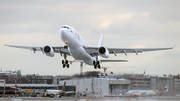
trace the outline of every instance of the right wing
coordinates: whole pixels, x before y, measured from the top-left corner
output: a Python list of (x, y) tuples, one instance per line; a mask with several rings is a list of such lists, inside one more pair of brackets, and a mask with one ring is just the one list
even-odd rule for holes
[[(162, 50), (166, 50), (173, 49), (175, 46), (168, 48), (120, 48), (106, 47), (108, 49), (109, 53), (109, 54), (113, 54), (116, 55), (116, 53), (124, 53), (127, 57), (127, 53), (136, 53), (137, 56), (139, 52), (140, 53), (148, 51), (153, 51)], [(89, 47), (84, 46), (84, 48), (86, 51), (88, 53), (93, 56), (95, 56), (100, 55), (98, 53), (98, 49), (101, 47), (93, 46), (87, 46)]]
[(123, 53), (127, 56), (127, 53), (136, 53), (137, 56), (139, 54), (137, 53), (142, 53), (148, 51), (152, 51), (165, 50), (173, 49), (175, 46), (174, 47), (166, 48), (110, 48), (112, 47), (108, 48), (110, 54)]

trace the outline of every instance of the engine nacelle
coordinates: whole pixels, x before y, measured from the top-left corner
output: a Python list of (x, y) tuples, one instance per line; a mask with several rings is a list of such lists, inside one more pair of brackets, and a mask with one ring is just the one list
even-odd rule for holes
[(99, 48), (98, 51), (98, 52), (100, 55), (101, 56), (105, 58), (109, 58), (109, 51), (105, 46), (104, 48), (103, 46)]
[(44, 47), (43, 50), (46, 55), (52, 57), (54, 56), (54, 51), (52, 47), (47, 45), (47, 46)]

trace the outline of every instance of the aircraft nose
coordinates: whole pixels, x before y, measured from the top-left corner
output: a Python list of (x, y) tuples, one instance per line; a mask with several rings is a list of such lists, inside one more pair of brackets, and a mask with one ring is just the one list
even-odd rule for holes
[(60, 37), (63, 42), (64, 40), (65, 45), (66, 44), (70, 41), (68, 41), (69, 37), (69, 33), (65, 30), (64, 29), (60, 29), (60, 33), (59, 31), (60, 35)]
[(59, 34), (61, 39), (63, 40), (65, 36), (66, 33), (65, 32), (63, 29), (60, 29)]

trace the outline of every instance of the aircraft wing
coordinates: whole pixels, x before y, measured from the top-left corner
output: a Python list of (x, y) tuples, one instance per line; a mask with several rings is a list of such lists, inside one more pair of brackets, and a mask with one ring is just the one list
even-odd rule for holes
[(127, 56), (127, 53), (136, 53), (137, 56), (139, 52), (140, 53), (148, 51), (152, 51), (165, 50), (172, 49), (176, 46), (172, 47), (166, 48), (108, 48), (107, 46), (107, 50), (108, 49), (110, 54), (123, 53)]
[[(166, 48), (119, 48), (105, 47), (108, 49), (109, 53), (109, 54), (113, 54), (116, 55), (118, 53), (124, 53), (127, 57), (127, 53), (136, 53), (137, 56), (139, 54), (137, 53), (147, 52), (145, 51), (150, 51), (165, 50), (172, 49), (176, 46), (172, 47)], [(89, 54), (93, 56), (94, 54), (95, 56), (98, 55), (98, 51), (99, 47), (95, 46), (91, 47), (92, 46), (88, 47), (84, 47), (84, 48)]]
[[(43, 52), (44, 46), (24, 46), (10, 45), (4, 44), (4, 46), (12, 47), (17, 48), (25, 49), (29, 49), (35, 53), (37, 51), (43, 51), (41, 52), (45, 53)], [(54, 50), (55, 53), (65, 53), (69, 55), (70, 55), (70, 54), (69, 50), (64, 48), (64, 46), (51, 46)]]

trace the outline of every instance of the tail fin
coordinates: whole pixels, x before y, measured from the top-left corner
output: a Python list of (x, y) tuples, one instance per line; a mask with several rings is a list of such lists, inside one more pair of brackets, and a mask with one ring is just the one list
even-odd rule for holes
[(65, 90), (66, 82), (65, 81), (62, 89), (64, 92)]
[(103, 33), (100, 38), (97, 46), (100, 47), (102, 46), (103, 42), (103, 37), (104, 39)]
[(165, 88), (164, 86), (164, 92), (168, 92), (169, 88), (169, 84), (166, 84)]

